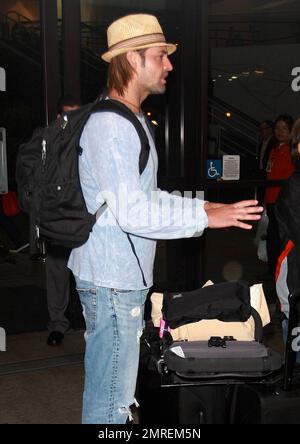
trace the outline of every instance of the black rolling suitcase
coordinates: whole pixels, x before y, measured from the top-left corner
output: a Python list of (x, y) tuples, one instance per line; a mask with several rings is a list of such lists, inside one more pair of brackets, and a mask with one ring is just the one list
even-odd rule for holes
[(214, 337), (212, 332), (212, 336), (209, 341), (181, 341), (173, 342), (171, 337), (165, 332), (162, 351), (164, 366), (164, 372), (171, 372), (179, 378), (191, 379), (236, 378), (262, 378), (274, 373), (282, 367), (282, 357), (262, 343), (262, 322), (259, 315), (250, 303), (250, 293), (249, 284), (241, 281), (218, 284), (191, 292), (179, 293), (164, 293), (162, 312), (164, 321), (172, 328), (202, 319), (216, 319), (227, 322), (244, 322), (252, 315), (255, 322), (255, 341), (243, 341), (237, 340), (233, 337)]
[(206, 385), (197, 386), (191, 381), (186, 385), (181, 382), (177, 383), (167, 381), (164, 372), (164, 365), (161, 354), (161, 342), (158, 335), (160, 333), (158, 328), (145, 332), (141, 340), (141, 345), (140, 362), (136, 396), (139, 403), (139, 422), (141, 425), (170, 426), (189, 424), (228, 424), (229, 419), (228, 408), (232, 394), (232, 389), (227, 385)]
[(228, 424), (229, 418), (228, 413), (232, 390), (228, 385), (208, 385), (196, 386), (192, 384), (186, 386), (179, 384), (162, 385), (162, 378), (158, 371), (151, 370), (141, 363), (139, 371), (136, 397), (139, 404), (139, 424), (149, 426), (153, 425), (157, 426), (193, 424)]
[(227, 385), (218, 384), (208, 385), (205, 381), (204, 385), (196, 386), (193, 382), (189, 381), (187, 385), (181, 382), (177, 383), (173, 380), (170, 382), (168, 377), (165, 373), (165, 365), (162, 354), (163, 341), (159, 337), (159, 328), (148, 328), (141, 337), (140, 360), (136, 397), (139, 404), (139, 421), (140, 425), (171, 426), (190, 424), (228, 424), (229, 419), (228, 408), (232, 394), (232, 389)]
[[(259, 314), (251, 308), (249, 286), (243, 282), (230, 282), (186, 293), (168, 293), (164, 294), (163, 317), (172, 328), (201, 319), (215, 319), (234, 322), (243, 322), (252, 315), (255, 321), (255, 341), (232, 341), (233, 338), (211, 338), (210, 344), (206, 341), (180, 342), (174, 343), (168, 331), (164, 331), (164, 338), (158, 339), (158, 328), (145, 333), (142, 339), (139, 380), (140, 424), (225, 424), (229, 422), (229, 412), (236, 383), (243, 383), (243, 380), (261, 380), (280, 368), (282, 363), (281, 357), (260, 343), (262, 336), (262, 324)], [(226, 358), (229, 351), (231, 356)]]
[(288, 332), (285, 354), (284, 371), (280, 382), (272, 383), (272, 380), (268, 381), (262, 385), (253, 385), (247, 384), (236, 387), (232, 402), (231, 423), (234, 424), (300, 424), (300, 393), (299, 368), (294, 372), (296, 352), (292, 347), (293, 342), (297, 345), (297, 338), (293, 335), (293, 331), (299, 324), (299, 316), (300, 290), (290, 295), (289, 299), (290, 303), (290, 310)]
[(213, 337), (208, 341), (179, 342), (174, 342), (166, 347), (163, 354), (163, 358), (165, 367), (164, 371), (173, 372), (178, 377), (195, 379), (200, 378), (204, 379), (223, 378), (238, 378), (249, 379), (266, 377), (279, 370), (282, 366), (282, 359), (280, 355), (264, 345), (256, 341), (238, 341), (217, 337)]

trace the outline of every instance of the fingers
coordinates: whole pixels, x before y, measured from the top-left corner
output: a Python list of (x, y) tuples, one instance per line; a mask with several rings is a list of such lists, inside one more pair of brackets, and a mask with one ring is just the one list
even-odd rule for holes
[(242, 229), (251, 230), (253, 228), (252, 225), (247, 224), (237, 221), (237, 222), (234, 226)]
[(260, 216), (253, 215), (249, 216), (242, 216), (232, 221), (231, 226), (243, 229), (250, 230), (253, 228), (250, 224), (243, 222), (241, 222), (245, 220), (248, 221), (252, 221), (259, 220), (260, 218)]
[(245, 211), (249, 214), (258, 213), (262, 213), (264, 209), (263, 207), (259, 207), (255, 206), (257, 207), (248, 207), (244, 208), (244, 212)]
[(261, 219), (261, 215), (259, 214), (248, 212), (236, 212), (238, 213), (233, 213), (233, 217), (240, 220), (251, 220), (256, 221), (254, 220), (259, 220)]
[(248, 206), (248, 203), (252, 202), (256, 202), (254, 201), (243, 201), (232, 205), (233, 207), (232, 213), (235, 218), (245, 220), (245, 219), (252, 220), (259, 220), (261, 217), (260, 213), (262, 213), (264, 208), (262, 207), (254, 206), (252, 205)]
[(247, 200), (231, 204), (227, 204), (223, 205), (217, 204), (210, 204), (206, 210), (208, 218), (208, 228), (214, 228), (237, 227), (242, 229), (251, 230), (253, 226), (243, 221), (257, 221), (261, 219), (261, 214), (263, 210), (263, 207), (257, 207), (257, 200)]
[(258, 203), (258, 201), (256, 200), (246, 200), (238, 202), (237, 202), (232, 205), (236, 208), (243, 208), (250, 207), (263, 208), (261, 207), (257, 207)]
[(263, 211), (263, 207), (252, 206), (248, 207), (247, 206), (245, 207), (238, 207), (235, 215), (236, 219), (236, 223), (234, 223), (234, 227), (235, 226), (242, 229), (250, 230), (252, 229), (252, 225), (244, 223), (243, 221), (245, 220), (250, 221), (256, 221), (261, 219), (261, 215), (256, 213), (260, 213)]

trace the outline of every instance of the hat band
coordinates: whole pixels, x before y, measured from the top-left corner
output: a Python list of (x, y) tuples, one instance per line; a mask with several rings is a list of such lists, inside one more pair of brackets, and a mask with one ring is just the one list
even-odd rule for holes
[(140, 46), (151, 44), (162, 43), (166, 43), (165, 36), (161, 33), (157, 33), (155, 34), (151, 34), (139, 36), (124, 40), (113, 45), (109, 47), (109, 51), (118, 49), (129, 48), (134, 48)]

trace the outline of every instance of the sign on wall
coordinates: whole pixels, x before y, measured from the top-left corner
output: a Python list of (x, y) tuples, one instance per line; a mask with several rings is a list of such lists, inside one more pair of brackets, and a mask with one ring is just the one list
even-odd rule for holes
[(212, 179), (216, 180), (221, 178), (222, 174), (222, 164), (221, 160), (217, 159), (211, 159), (207, 160), (207, 179)]
[(223, 158), (223, 180), (239, 180), (240, 178), (240, 156), (238, 155), (224, 155)]

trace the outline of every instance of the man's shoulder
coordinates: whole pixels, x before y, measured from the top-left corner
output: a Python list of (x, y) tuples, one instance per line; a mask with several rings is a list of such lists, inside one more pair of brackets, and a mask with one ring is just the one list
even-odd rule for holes
[(128, 140), (134, 141), (138, 136), (136, 131), (132, 123), (127, 119), (113, 112), (104, 111), (102, 112), (95, 113), (90, 116), (85, 125), (82, 133), (81, 140), (82, 141), (87, 138), (88, 139), (97, 137), (103, 142), (108, 141), (113, 139)]
[(102, 111), (91, 114), (84, 129), (95, 128), (100, 128), (107, 131), (112, 131), (117, 132), (122, 129), (126, 128), (126, 131), (131, 128), (134, 130), (132, 123), (126, 118), (112, 111)]

